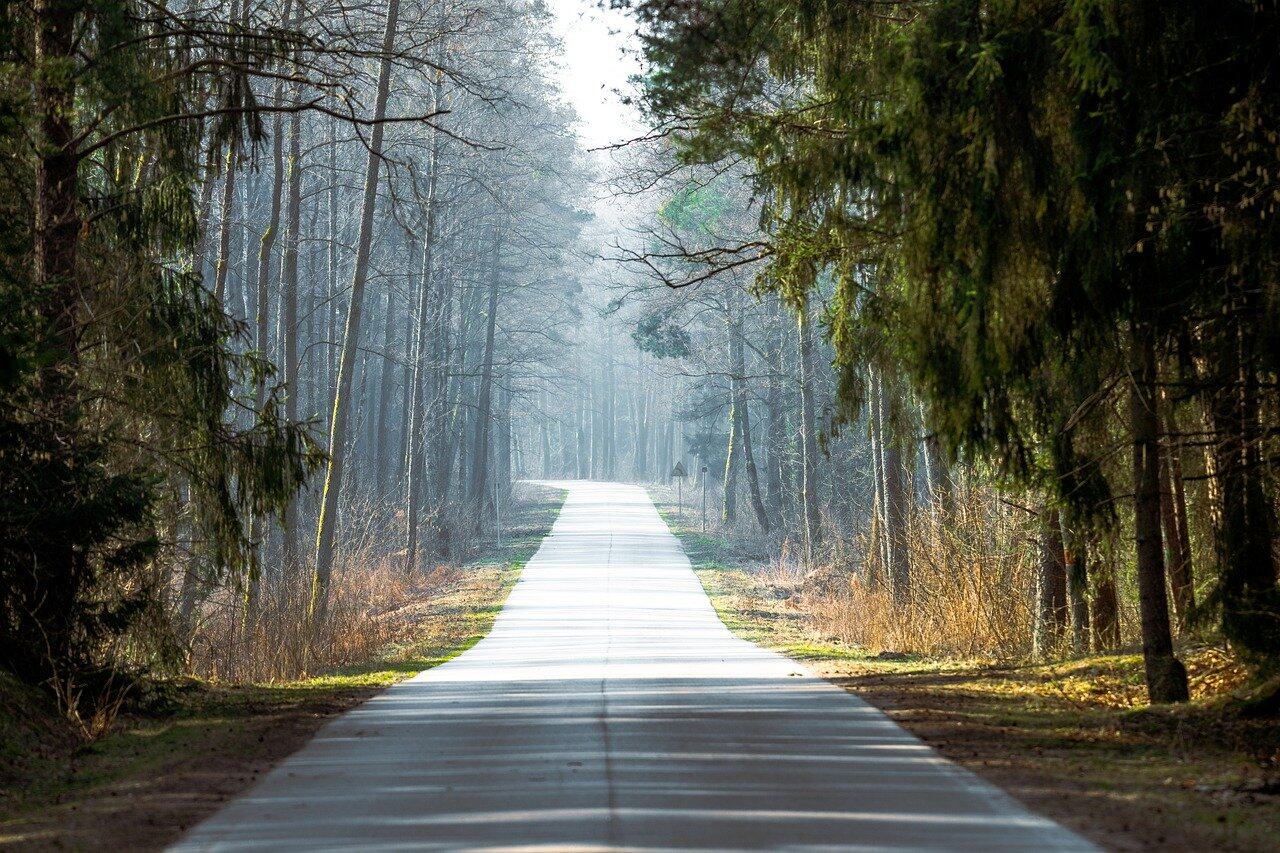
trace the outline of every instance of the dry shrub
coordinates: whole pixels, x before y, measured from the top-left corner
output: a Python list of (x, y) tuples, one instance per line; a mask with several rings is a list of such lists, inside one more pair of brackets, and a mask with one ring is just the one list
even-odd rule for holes
[(71, 725), (72, 730), (83, 743), (94, 743), (110, 731), (128, 695), (130, 684), (118, 683), (113, 673), (102, 683), (87, 689), (70, 676), (65, 676), (56, 671), (49, 682), (57, 708), (62, 715)]
[(405, 572), (403, 551), (388, 551), (385, 543), (402, 541), (394, 519), (385, 519), (360, 502), (348, 508), (339, 537), (329, 595), (328, 619), (310, 636), (305, 616), (310, 595), (310, 562), (292, 578), (280, 577), (279, 565), (266, 565), (256, 620), (246, 626), (243, 590), (221, 589), (205, 601), (191, 642), (190, 667), (194, 674), (207, 679), (237, 682), (265, 682), (290, 680), (376, 659), (390, 644), (402, 638), (406, 627), (394, 615), (449, 583), (454, 572), (443, 567), (427, 574)]
[(911, 566), (909, 592), (897, 601), (889, 588), (870, 536), (838, 545), (824, 565), (810, 575), (801, 596), (801, 607), (811, 615), (815, 628), (823, 634), (872, 651), (886, 650), (969, 657), (1017, 657), (1029, 652), (1032, 616), (1031, 597), (1039, 556), (1030, 517), (978, 493), (960, 497), (944, 516), (918, 515), (910, 524), (906, 543)]

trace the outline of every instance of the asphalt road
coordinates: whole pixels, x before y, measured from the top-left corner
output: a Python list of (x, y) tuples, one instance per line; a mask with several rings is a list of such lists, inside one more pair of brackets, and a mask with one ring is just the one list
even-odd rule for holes
[(400, 684), (327, 725), (310, 744), (277, 767), (248, 793), (193, 830), (175, 849), (466, 849), (577, 850), (1092, 849), (1087, 843), (944, 759), (867, 704), (780, 656), (733, 637), (719, 622), (687, 559), (641, 487), (574, 481), (558, 521), (519, 581), (488, 637), (461, 657)]

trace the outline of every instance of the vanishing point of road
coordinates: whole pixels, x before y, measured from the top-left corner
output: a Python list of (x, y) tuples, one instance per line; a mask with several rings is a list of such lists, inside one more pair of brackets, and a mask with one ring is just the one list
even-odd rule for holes
[(186, 837), (175, 849), (524, 850), (960, 849), (1089, 850), (1091, 845), (944, 759), (866, 703), (779, 655), (733, 637), (716, 616), (682, 550), (640, 486), (570, 481), (566, 502), (553, 529), (527, 566), (487, 638), (460, 657), (399, 684), (328, 724), (314, 740)]

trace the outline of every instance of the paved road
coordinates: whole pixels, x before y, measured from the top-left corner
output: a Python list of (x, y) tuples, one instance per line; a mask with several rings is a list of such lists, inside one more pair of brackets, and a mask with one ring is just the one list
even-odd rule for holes
[(922, 849), (1091, 849), (1085, 842), (946, 761), (863, 701), (807, 673), (785, 658), (734, 638), (719, 622), (681, 550), (641, 487), (573, 482), (563, 511), (485, 640), (455, 660), (402, 683), (334, 721), (244, 796), (192, 831), (177, 849), (504, 849), (543, 850)]

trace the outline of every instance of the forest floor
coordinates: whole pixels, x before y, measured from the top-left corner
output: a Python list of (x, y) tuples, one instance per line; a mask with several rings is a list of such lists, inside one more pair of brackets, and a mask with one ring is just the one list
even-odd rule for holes
[(21, 846), (27, 849), (160, 849), (249, 786), (275, 764), (305, 744), (324, 723), (394, 683), (453, 658), (479, 641), (488, 631), (519, 574), (553, 524), (565, 493), (541, 488), (518, 509), (500, 547), (490, 544), (480, 557), (450, 572), (436, 574), (416, 605), (398, 610), (398, 617), (413, 620), (412, 641), (394, 646), (368, 664), (289, 683), (243, 685), (186, 680), (155, 683), (147, 701), (124, 709), (109, 733), (89, 745), (76, 738), (43, 696), (0, 676), (0, 847)]
[(1191, 675), (1194, 701), (1182, 707), (1146, 706), (1141, 656), (1137, 652), (1085, 657), (1050, 665), (973, 660), (929, 659), (893, 650), (868, 650), (845, 645), (816, 631), (799, 584), (780, 583), (761, 555), (712, 532), (702, 535), (697, 503), (686, 496), (684, 514), (676, 514), (666, 489), (650, 490), (662, 514), (681, 541), (721, 619), (736, 635), (794, 658), (819, 675), (873, 704), (942, 754), (994, 783), (1036, 810), (1112, 850), (1274, 850), (1280, 834), (1280, 723), (1241, 717), (1231, 694), (1242, 670), (1221, 647), (1206, 645), (1179, 649)]

